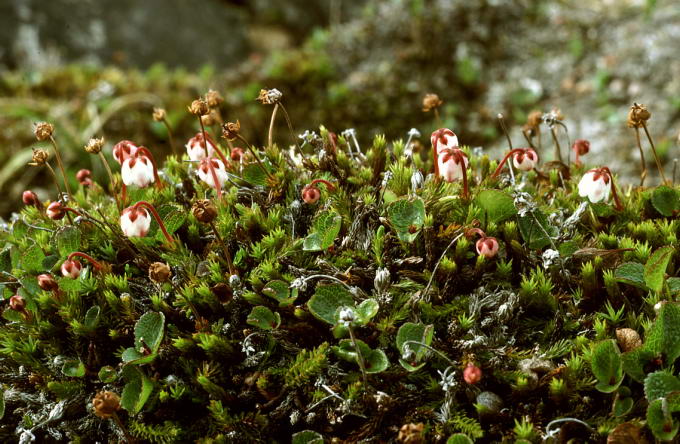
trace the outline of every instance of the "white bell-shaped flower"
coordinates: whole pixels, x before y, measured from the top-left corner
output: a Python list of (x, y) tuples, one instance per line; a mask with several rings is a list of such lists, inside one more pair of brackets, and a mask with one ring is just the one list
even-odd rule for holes
[(135, 156), (139, 147), (131, 141), (127, 140), (123, 140), (114, 145), (113, 150), (113, 156), (116, 161), (121, 165), (127, 159)]
[(445, 149), (449, 149), (458, 148), (459, 145), (457, 136), (455, 134), (452, 130), (446, 128), (442, 128), (433, 132), (431, 136), (431, 143), (435, 150), (438, 155)]
[(593, 169), (584, 174), (578, 185), (578, 189), (580, 197), (586, 197), (593, 203), (597, 203), (608, 199), (611, 188), (611, 179), (608, 174), (598, 169)]
[(61, 270), (63, 277), (69, 277), (73, 279), (78, 278), (81, 272), (83, 267), (81, 263), (77, 260), (68, 259), (62, 263)]
[(515, 168), (524, 171), (531, 171), (536, 165), (538, 161), (538, 156), (536, 152), (532, 149), (525, 149), (524, 152), (518, 152), (513, 155), (513, 164)]
[(128, 158), (122, 163), (121, 173), (122, 179), (125, 185), (128, 186), (134, 185), (138, 187), (143, 188), (154, 182), (154, 169), (153, 164), (149, 158), (143, 155)]
[(151, 222), (151, 218), (147, 210), (140, 207), (132, 206), (123, 210), (120, 219), (121, 228), (124, 234), (128, 237), (145, 237), (149, 230)]
[[(193, 161), (200, 161), (206, 159), (205, 148), (203, 142), (203, 134), (199, 132), (187, 142), (185, 146), (189, 157)], [(209, 157), (214, 157), (215, 153), (215, 147), (212, 141), (208, 137), (207, 143), (208, 153)]]
[[(198, 175), (200, 179), (212, 188), (216, 188), (216, 184), (208, 163), (208, 159), (203, 159), (200, 163), (198, 170)], [(228, 176), (224, 163), (218, 159), (210, 159), (216, 177), (221, 187), (224, 185), (227, 180)]]
[(440, 177), (441, 177), (448, 182), (458, 181), (463, 179), (463, 168), (468, 168), (468, 160), (466, 155), (460, 150), (453, 148), (460, 156), (457, 156), (445, 151), (438, 155), (438, 169)]

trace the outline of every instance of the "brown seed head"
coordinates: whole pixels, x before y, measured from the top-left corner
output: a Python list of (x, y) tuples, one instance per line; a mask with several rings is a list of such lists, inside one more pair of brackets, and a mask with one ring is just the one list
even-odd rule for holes
[(171, 271), (170, 267), (166, 264), (161, 262), (153, 262), (149, 267), (149, 276), (150, 280), (156, 283), (163, 283), (168, 281), (171, 276)]
[(240, 130), (240, 121), (238, 120), (235, 122), (229, 122), (225, 123), (222, 127), (223, 137), (230, 141), (236, 140), (239, 134)]
[(97, 154), (102, 150), (104, 143), (104, 139), (103, 137), (101, 138), (91, 138), (88, 142), (84, 147), (85, 151), (91, 154)]
[(616, 330), (616, 334), (617, 340), (622, 350), (626, 352), (633, 350), (642, 346), (642, 341), (638, 333), (634, 330), (630, 328), (621, 328)]
[(282, 93), (277, 89), (272, 89), (268, 90), (264, 89), (261, 89), (258, 96), (258, 97), (255, 99), (263, 104), (271, 105), (276, 103), (280, 101), (282, 97)]
[(205, 98), (205, 99), (207, 103), (210, 108), (215, 108), (217, 107), (224, 102), (224, 100), (220, 94), (219, 93), (219, 92), (211, 89), (206, 93)]
[(397, 439), (397, 441), (406, 444), (420, 444), (424, 442), (424, 438), (422, 435), (424, 428), (424, 424), (420, 423), (416, 424), (411, 423), (401, 426)]
[(188, 109), (190, 113), (198, 116), (202, 116), (209, 113), (209, 107), (207, 102), (201, 99), (197, 99), (192, 102)]
[(98, 393), (93, 399), (92, 403), (95, 415), (101, 418), (106, 419), (112, 417), (120, 408), (120, 397), (116, 393), (109, 391), (103, 391)]
[(200, 117), (202, 121), (205, 126), (211, 126), (215, 124), (216, 120), (214, 113), (212, 111), (207, 114)]
[(643, 127), (647, 120), (650, 120), (651, 114), (647, 109), (645, 105), (641, 104), (634, 103), (630, 110), (628, 114), (627, 123), (628, 127), (635, 128), (639, 128)]
[(163, 108), (155, 108), (154, 107), (152, 116), (154, 120), (154, 121), (161, 122), (166, 118), (166, 110)]
[(428, 112), (442, 105), (443, 101), (439, 97), (437, 94), (429, 93), (424, 96), (422, 103), (422, 108), (423, 112)]
[(52, 124), (45, 122), (41, 122), (36, 124), (34, 131), (35, 137), (36, 135), (37, 140), (41, 141), (48, 140), (52, 136), (54, 131), (54, 127)]
[(538, 129), (542, 121), (542, 112), (540, 111), (533, 111), (531, 112), (530, 112), (527, 118), (526, 127), (530, 129)]
[(197, 220), (204, 223), (209, 223), (213, 221), (217, 216), (217, 208), (211, 200), (206, 199), (202, 199), (195, 202), (192, 207), (192, 213)]
[(40, 166), (44, 165), (47, 161), (49, 157), (49, 155), (48, 151), (40, 148), (36, 148), (38, 149), (33, 149), (32, 162), (28, 164), (34, 166)]

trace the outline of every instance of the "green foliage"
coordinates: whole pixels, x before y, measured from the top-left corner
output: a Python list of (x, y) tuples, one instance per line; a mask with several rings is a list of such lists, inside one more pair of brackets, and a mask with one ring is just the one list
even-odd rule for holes
[(644, 270), (644, 279), (648, 288), (657, 293), (661, 292), (664, 281), (664, 275), (675, 249), (670, 246), (666, 246), (659, 249), (654, 252), (645, 265)]
[(398, 236), (401, 241), (410, 243), (415, 240), (423, 225), (425, 218), (425, 206), (422, 199), (417, 198), (415, 199), (401, 199), (391, 204), (388, 208), (388, 216), (391, 224), (395, 230)]
[(304, 239), (303, 249), (306, 251), (320, 251), (329, 248), (334, 242), (340, 231), (342, 224), (342, 219), (340, 215), (333, 211), (321, 213), (314, 222), (312, 232)]
[(132, 364), (142, 364), (150, 362), (156, 357), (159, 348), (163, 337), (165, 318), (164, 313), (149, 312), (141, 317), (135, 326), (135, 340), (134, 347), (126, 349), (122, 356), (124, 362)]
[(281, 316), (277, 313), (264, 306), (256, 306), (251, 311), (246, 321), (250, 325), (257, 327), (263, 330), (270, 330), (278, 328), (281, 323)]
[(482, 209), (485, 215), (484, 224), (488, 222), (492, 222), (496, 223), (501, 222), (517, 214), (512, 197), (506, 193), (496, 190), (484, 190), (479, 193), (475, 199), (475, 203)]
[(120, 405), (132, 415), (139, 413), (149, 398), (154, 388), (154, 384), (137, 366), (131, 365), (126, 365), (123, 369), (123, 377), (126, 382), (121, 397)]
[(607, 340), (601, 342), (594, 347), (591, 363), (592, 371), (598, 381), (596, 388), (600, 391), (606, 393), (610, 393), (617, 389), (623, 379), (622, 362), (618, 348), (613, 340)]
[[(416, 343), (407, 343), (407, 341), (416, 341), (429, 346), (432, 341), (434, 329), (432, 325), (427, 325), (407, 322), (400, 327), (395, 340), (397, 349), (399, 350), (401, 356), (399, 360), (400, 364), (408, 371), (416, 371), (425, 364), (418, 362), (428, 353), (426, 348)], [(403, 357), (408, 355), (408, 361)]]
[(332, 349), (335, 354), (342, 359), (352, 362), (358, 363), (358, 356), (360, 355), (364, 362), (366, 373), (379, 373), (386, 370), (389, 365), (388, 358), (382, 350), (378, 349), (373, 350), (364, 342), (360, 340), (356, 340), (356, 348), (351, 340), (344, 339), (340, 341), (338, 346), (333, 346)]
[(296, 356), (294, 361), (287, 369), (284, 379), (286, 383), (289, 387), (301, 387), (322, 371), (327, 364), (327, 353), (329, 348), (329, 344), (325, 342), (312, 350), (301, 350)]

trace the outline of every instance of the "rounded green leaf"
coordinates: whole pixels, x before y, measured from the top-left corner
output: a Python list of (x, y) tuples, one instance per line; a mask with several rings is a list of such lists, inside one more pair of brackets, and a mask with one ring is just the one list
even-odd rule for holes
[(674, 189), (664, 185), (661, 185), (652, 192), (651, 202), (654, 208), (662, 215), (668, 217), (673, 216), (675, 211), (680, 211), (680, 194)]
[(123, 376), (127, 382), (123, 390), (121, 397), (121, 406), (126, 410), (132, 414), (137, 414), (142, 408), (149, 398), (153, 390), (154, 384), (137, 366), (128, 365), (123, 368)]
[(255, 306), (248, 316), (246, 322), (250, 325), (257, 327), (264, 330), (270, 330), (278, 328), (280, 326), (281, 320), (279, 313), (273, 312), (268, 308), (264, 306)]
[(104, 366), (98, 371), (98, 376), (101, 382), (107, 383), (111, 383), (115, 381), (118, 377), (116, 370), (111, 366)]
[(653, 401), (657, 399), (666, 397), (673, 392), (680, 391), (680, 379), (677, 377), (665, 371), (657, 371), (649, 374), (644, 381), (644, 386), (645, 396), (648, 401)]
[(657, 293), (662, 291), (664, 280), (664, 275), (671, 258), (676, 249), (671, 246), (666, 246), (658, 249), (651, 255), (644, 267), (644, 279), (648, 288)]
[(88, 310), (86, 314), (83, 322), (86, 328), (90, 330), (95, 330), (99, 322), (101, 308), (97, 305), (95, 305)]
[(320, 214), (316, 219), (313, 224), (312, 232), (304, 239), (303, 246), (303, 250), (308, 251), (322, 251), (332, 246), (341, 229), (342, 223), (342, 218), (334, 211), (328, 211)]
[(310, 430), (306, 430), (304, 431), (298, 432), (292, 435), (292, 444), (324, 444), (323, 436), (317, 432)]
[(663, 404), (663, 399), (657, 399), (649, 404), (646, 417), (647, 419), (647, 424), (657, 439), (667, 441), (671, 441), (677, 433), (679, 428), (679, 424), (673, 421), (672, 417), (669, 412), (664, 413)]
[(497, 223), (507, 219), (517, 214), (513, 199), (509, 194), (498, 190), (482, 190), (475, 199), (475, 204), (481, 208), (486, 217), (487, 221)]
[(291, 292), (288, 283), (280, 280), (274, 280), (267, 283), (265, 287), (262, 289), (262, 293), (271, 298), (279, 302), (279, 307), (285, 307), (291, 305), (295, 300), (297, 295), (295, 294), (291, 297)]
[(401, 241), (410, 243), (414, 241), (423, 225), (425, 218), (425, 209), (424, 200), (417, 198), (412, 200), (408, 199), (401, 199), (391, 204), (388, 208), (388, 217), (398, 236)]
[(449, 437), (446, 443), (447, 444), (473, 444), (473, 441), (466, 435), (462, 433), (458, 433)]
[(614, 416), (619, 417), (624, 416), (629, 413), (635, 403), (631, 397), (625, 397), (623, 398), (619, 398), (615, 399), (613, 408), (613, 412)]
[(354, 307), (354, 301), (352, 297), (345, 287), (339, 284), (333, 284), (329, 285), (321, 285), (317, 286), (314, 294), (306, 304), (313, 316), (320, 320), (332, 325), (336, 324), (336, 312), (338, 308), (345, 306)]
[[(412, 372), (422, 367), (424, 364), (417, 365), (428, 349), (416, 343), (407, 343), (407, 341), (416, 341), (430, 346), (433, 336), (433, 326), (424, 324), (407, 322), (400, 327), (395, 340), (397, 349), (399, 350), (401, 357), (399, 361), (402, 366), (407, 370)], [(414, 353), (413, 358), (408, 362), (402, 358), (406, 351), (411, 351)]]
[(607, 340), (601, 342), (594, 347), (591, 364), (592, 371), (598, 381), (596, 387), (600, 392), (610, 393), (616, 390), (621, 383), (623, 379), (622, 363), (620, 353), (616, 344), (613, 340)]
[(57, 230), (54, 235), (54, 239), (56, 240), (57, 250), (62, 257), (65, 257), (72, 253), (80, 250), (80, 243), (81, 237), (79, 229), (71, 225), (68, 225)]
[(83, 363), (79, 360), (75, 359), (69, 359), (64, 362), (62, 368), (62, 373), (67, 376), (72, 377), (77, 377), (79, 378), (85, 376), (85, 367)]
[(360, 325), (365, 325), (377, 314), (379, 309), (379, 305), (377, 301), (373, 299), (367, 299), (360, 303), (355, 309), (359, 319), (356, 319)]
[(645, 268), (642, 264), (633, 262), (625, 262), (617, 267), (614, 274), (616, 281), (635, 286), (646, 291), (647, 289), (644, 276), (644, 270)]

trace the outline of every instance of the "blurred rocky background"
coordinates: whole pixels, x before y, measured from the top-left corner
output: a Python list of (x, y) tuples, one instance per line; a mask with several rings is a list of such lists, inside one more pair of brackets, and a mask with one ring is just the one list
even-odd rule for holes
[[(268, 0), (144, 0), (0, 0), (0, 192), (7, 197), (0, 202), (0, 216), (18, 208), (21, 190), (32, 187), (44, 199), (55, 196), (45, 171), (25, 166), (36, 143), (31, 131), (33, 122), (47, 120), (54, 123), (71, 172), (88, 167), (103, 181), (101, 166), (81, 150), (90, 136), (105, 136), (108, 148), (120, 139), (133, 139), (159, 153), (170, 153), (165, 127), (150, 118), (153, 106), (165, 106), (178, 139), (185, 140), (198, 130), (185, 105), (211, 87), (225, 96), (222, 113), (226, 120), (240, 120), (247, 138), (259, 144), (265, 141), (271, 108), (253, 101), (261, 87), (280, 89), (297, 134), (323, 125), (336, 132), (355, 127), (360, 143), (369, 143), (375, 133), (385, 133), (389, 139), (404, 138), (411, 126), (421, 130), (423, 145), (437, 126), (433, 114), (421, 111), (423, 95), (433, 91), (443, 99), (442, 124), (455, 130), (461, 142), (498, 154), (505, 147), (495, 117), (500, 112), (507, 116), (515, 146), (526, 145), (519, 129), (530, 111), (561, 108), (570, 134), (559, 133), (563, 149), (577, 137), (591, 140), (591, 152), (583, 160), (589, 164), (608, 164), (627, 183), (637, 183), (638, 155), (632, 130), (626, 127), (626, 113), (634, 101), (646, 104), (652, 113), (649, 126), (670, 177), (677, 151), (680, 126), (680, 3), (672, 0), (477, 0), (290, 0), (273, 2)], [(275, 130), (280, 145), (293, 142), (282, 120)], [(651, 185), (657, 182), (652, 156), (647, 154)], [(552, 147), (544, 149), (544, 159), (551, 159)]]

